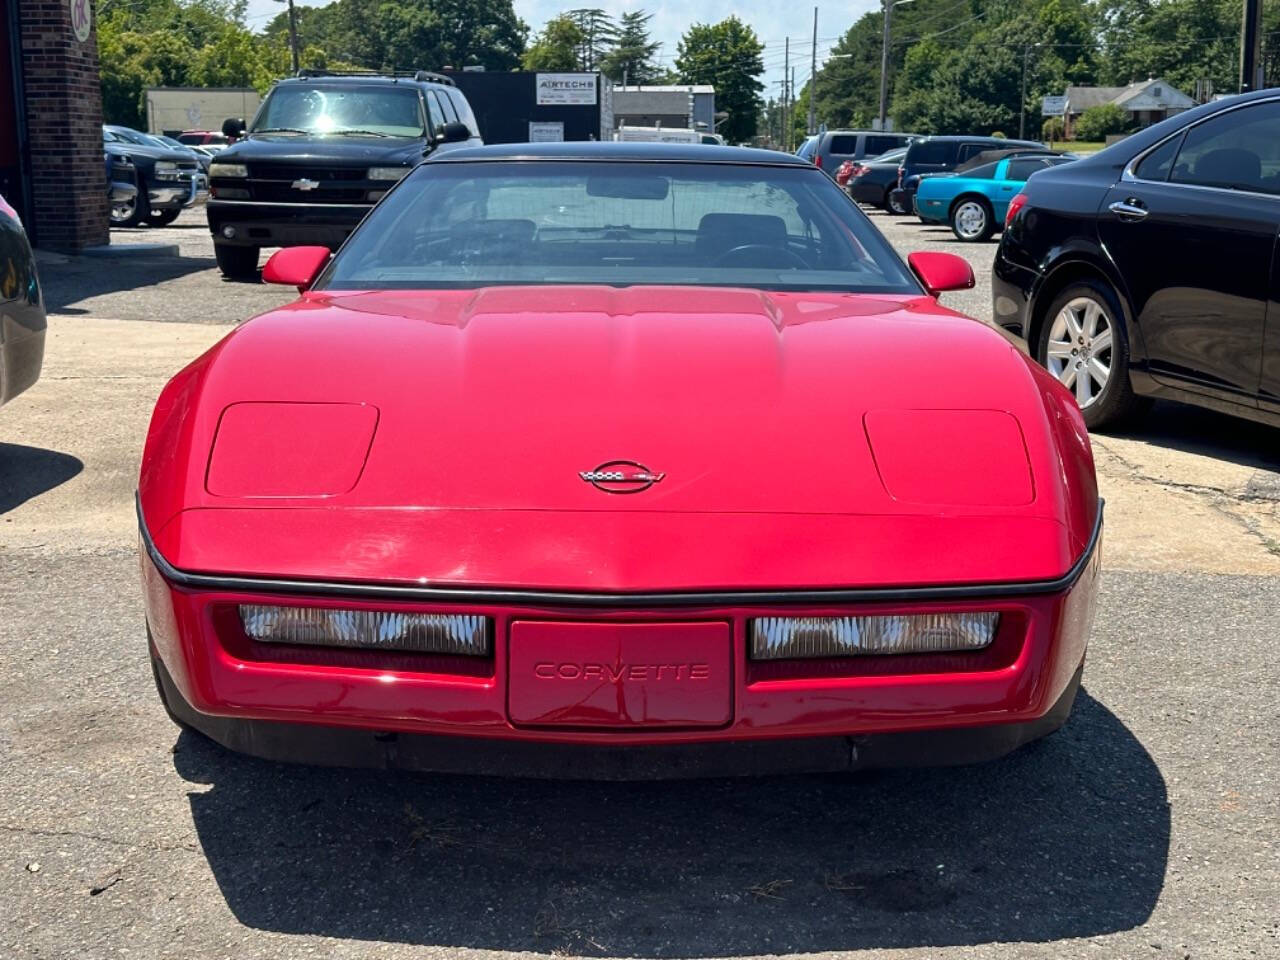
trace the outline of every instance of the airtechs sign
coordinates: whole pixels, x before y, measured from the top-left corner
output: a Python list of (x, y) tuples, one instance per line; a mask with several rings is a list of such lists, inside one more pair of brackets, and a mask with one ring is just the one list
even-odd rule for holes
[(92, 20), (92, 9), (89, 0), (68, 0), (72, 29), (76, 40), (80, 42), (86, 42), (91, 34)]

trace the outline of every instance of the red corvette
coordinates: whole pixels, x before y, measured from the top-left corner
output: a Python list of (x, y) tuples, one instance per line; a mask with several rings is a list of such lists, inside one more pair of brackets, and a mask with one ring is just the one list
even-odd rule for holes
[(624, 776), (961, 762), (998, 756), (1064, 723), (1080, 680), (1096, 593), (1102, 520), (1088, 435), (1071, 393), (993, 330), (938, 305), (938, 292), (973, 285), (966, 261), (937, 252), (901, 259), (825, 173), (788, 155), (733, 148), (588, 143), (461, 149), (421, 165), (394, 187), (332, 259), (325, 248), (286, 248), (267, 262), (264, 279), (300, 288), (298, 301), (247, 322), (176, 376), (159, 397), (146, 445), (137, 497), (150, 650), (161, 695), (173, 718), (232, 748), (284, 759), (455, 770)]

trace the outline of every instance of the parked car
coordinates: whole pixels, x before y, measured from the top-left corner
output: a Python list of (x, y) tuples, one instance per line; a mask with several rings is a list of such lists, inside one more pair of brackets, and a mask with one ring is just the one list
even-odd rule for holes
[(1043, 143), (993, 137), (971, 136), (932, 136), (915, 140), (909, 146), (899, 169), (897, 187), (890, 197), (890, 212), (904, 214), (914, 211), (914, 197), (921, 175), (950, 171), (986, 150), (1028, 148), (1043, 151), (1047, 150)]
[(138, 191), (137, 170), (128, 158), (127, 150), (119, 144), (104, 144), (104, 154), (106, 178), (106, 187), (111, 221), (124, 222), (134, 210)]
[[(896, 188), (899, 166), (907, 150), (904, 146), (877, 157), (861, 161), (850, 161), (848, 175), (845, 186), (849, 195), (856, 201), (889, 210), (889, 195)], [(900, 213), (907, 211), (890, 211)]]
[(226, 146), (233, 142), (233, 138), (217, 131), (208, 131), (188, 130), (180, 133), (176, 139), (186, 145), (219, 145)]
[(209, 154), (191, 145), (184, 144), (174, 138), (161, 134), (149, 135), (161, 145), (186, 152), (196, 159), (200, 165), (203, 173), (207, 174), (212, 159)]
[(1056, 154), (1019, 154), (951, 173), (925, 175), (920, 181), (914, 202), (917, 215), (925, 222), (949, 224), (958, 240), (968, 242), (987, 241), (994, 232), (1002, 227), (1010, 202), (1033, 173), (1073, 160)]
[(1280, 217), (1280, 93), (1273, 89), (1217, 101), (1183, 112), (1082, 160), (1036, 174), (1013, 201), (993, 269), (994, 318), (1000, 324), (1026, 337), (1033, 355), (1073, 391), (1092, 429), (1116, 424), (1142, 411), (1152, 397), (1166, 397), (1280, 425), (1280, 339), (1276, 330), (1276, 235)]
[(995, 330), (938, 305), (939, 293), (974, 285), (969, 263), (948, 253), (913, 253), (905, 262), (824, 172), (780, 152), (700, 145), (604, 142), (519, 144), (450, 151), (418, 166), (365, 218), (335, 256), (325, 245), (281, 249), (265, 264), (263, 279), (304, 290), (303, 299), (246, 322), (178, 374), (159, 396), (142, 459), (138, 508), (150, 660), (170, 715), (230, 748), (288, 759), (517, 772), (567, 759), (560, 772), (591, 776), (595, 759), (661, 774), (712, 764), (829, 769), (921, 762), (957, 763), (998, 756), (1063, 724), (1080, 681), (1097, 590), (1102, 515), (1085, 425), (1070, 393)]
[(806, 138), (796, 150), (795, 155), (812, 163), (815, 155), (818, 138), (814, 135)]
[(4, 404), (37, 382), (42, 368), (47, 322), (34, 256), (19, 214), (0, 196), (0, 325), (0, 405)]
[[(218, 266), (228, 279), (255, 279), (261, 246), (320, 244), (336, 250), (371, 207), (426, 156), (482, 141), (472, 109), (451, 78), (423, 71), (405, 75), (353, 75), (306, 70), (273, 86), (243, 138), (221, 152), (211, 165), (212, 194), (207, 210)], [(228, 134), (244, 132), (233, 122), (229, 122)]]
[(817, 136), (813, 149), (812, 160), (816, 165), (834, 175), (842, 163), (847, 160), (855, 161), (879, 156), (891, 150), (906, 146), (919, 136), (915, 134), (871, 131), (829, 131)]
[(138, 191), (135, 202), (123, 218), (125, 207), (112, 208), (112, 225), (132, 227), (142, 224), (162, 226), (173, 222), (183, 209), (207, 194), (207, 182), (198, 160), (188, 151), (180, 151), (166, 145), (159, 145), (148, 135), (127, 127), (103, 125), (104, 144), (121, 144), (124, 156), (136, 167)]

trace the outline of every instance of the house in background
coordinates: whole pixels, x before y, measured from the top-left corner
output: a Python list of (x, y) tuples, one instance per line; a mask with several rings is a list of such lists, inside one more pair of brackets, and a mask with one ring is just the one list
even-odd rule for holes
[(1075, 121), (1089, 108), (1105, 104), (1115, 104), (1129, 113), (1130, 125), (1146, 127), (1195, 106), (1195, 100), (1161, 79), (1156, 78), (1120, 87), (1096, 86), (1068, 86), (1065, 92), (1064, 130), (1068, 140), (1074, 136)]
[(624, 123), (628, 126), (655, 126), (698, 129), (713, 132), (715, 127), (715, 88), (711, 85), (629, 85), (614, 87), (612, 93), (612, 110), (615, 128)]

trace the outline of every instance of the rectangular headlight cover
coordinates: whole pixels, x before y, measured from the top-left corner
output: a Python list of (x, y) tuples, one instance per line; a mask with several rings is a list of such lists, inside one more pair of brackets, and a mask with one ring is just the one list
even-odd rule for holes
[(751, 658), (761, 660), (977, 651), (989, 646), (995, 637), (1000, 614), (992, 612), (956, 612), (907, 615), (827, 617), (763, 617), (750, 620), (749, 635)]
[(484, 656), (491, 652), (490, 621), (484, 616), (325, 608), (289, 607), (269, 605), (245, 604), (239, 607), (241, 621), (248, 636), (257, 642), (405, 652)]

